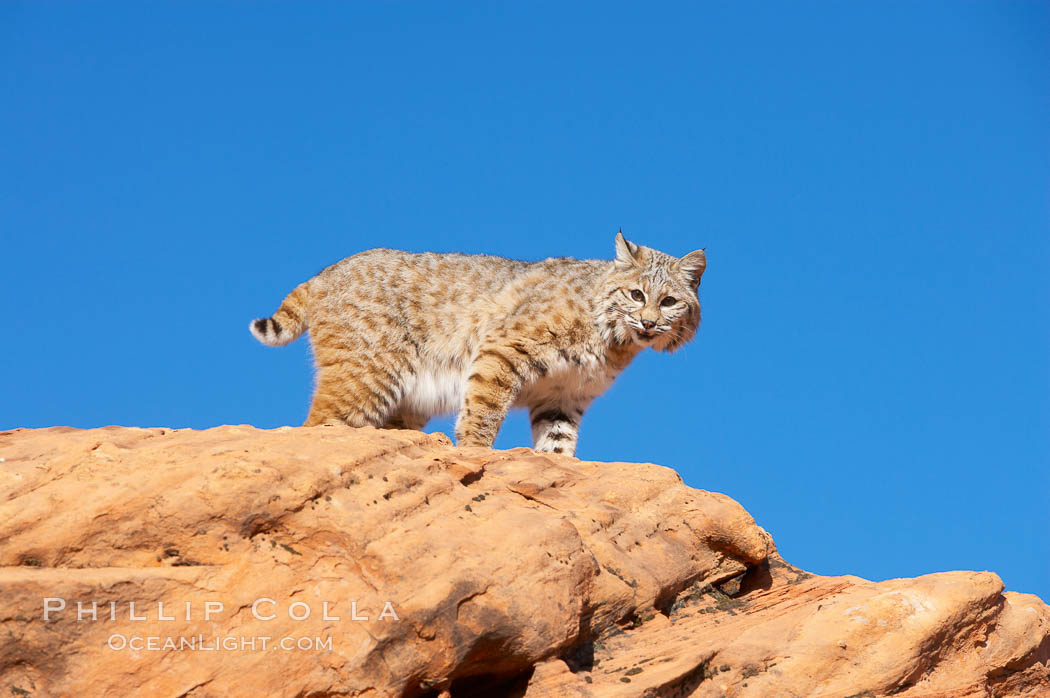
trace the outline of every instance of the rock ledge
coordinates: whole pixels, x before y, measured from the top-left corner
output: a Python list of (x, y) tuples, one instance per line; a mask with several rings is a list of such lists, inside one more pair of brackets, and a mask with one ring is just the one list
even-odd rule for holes
[(227, 425), (205, 431), (133, 428), (16, 430), (0, 435), (0, 695), (27, 696), (592, 696), (959, 696), (1050, 695), (1050, 609), (1035, 596), (1005, 592), (997, 575), (981, 572), (954, 572), (876, 583), (853, 577), (814, 577), (783, 562), (769, 537), (737, 503), (724, 495), (688, 488), (673, 470), (655, 465), (585, 462), (523, 450), (456, 449), (441, 434), (332, 427), (261, 429)]

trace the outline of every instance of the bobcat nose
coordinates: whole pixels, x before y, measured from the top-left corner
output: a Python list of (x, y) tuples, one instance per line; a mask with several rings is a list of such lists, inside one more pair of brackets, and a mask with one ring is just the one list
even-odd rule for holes
[(641, 322), (643, 329), (647, 330), (651, 330), (656, 325), (655, 321), (644, 319), (642, 319)]

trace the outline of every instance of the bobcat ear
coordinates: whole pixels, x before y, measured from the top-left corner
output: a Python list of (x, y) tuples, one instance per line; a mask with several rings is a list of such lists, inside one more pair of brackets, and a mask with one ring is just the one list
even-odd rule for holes
[(615, 241), (616, 249), (616, 253), (615, 264), (622, 268), (630, 268), (639, 264), (638, 256), (639, 246), (626, 240), (621, 231), (617, 233)]
[(687, 274), (694, 286), (698, 286), (701, 278), (706, 268), (706, 258), (705, 249), (698, 249), (684, 256), (678, 260), (678, 266), (681, 271)]

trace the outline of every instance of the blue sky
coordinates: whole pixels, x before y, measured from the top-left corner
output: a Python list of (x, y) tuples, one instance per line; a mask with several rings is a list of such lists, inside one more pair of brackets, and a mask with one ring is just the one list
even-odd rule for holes
[[(679, 255), (706, 246), (709, 262), (702, 289), (705, 321), (696, 341), (677, 355), (643, 355), (584, 418), (579, 455), (584, 459), (656, 462), (675, 467), (691, 486), (724, 492), (741, 502), (774, 537), (786, 559), (813, 572), (880, 579), (954, 569), (993, 569), (1014, 589), (1050, 597), (1050, 364), (1050, 229), (1050, 4), (1036, 2), (740, 3), (3, 3), (0, 8), (0, 227), (5, 308), (0, 427), (123, 424), (203, 428), (224, 423), (299, 424), (308, 408), (312, 374), (305, 340), (280, 350), (261, 346), (246, 331), (249, 319), (270, 314), (291, 288), (339, 258), (372, 247), (493, 253), (518, 258), (611, 257), (617, 227), (639, 242)], [(519, 414), (505, 425), (498, 446), (527, 445), (528, 426)]]

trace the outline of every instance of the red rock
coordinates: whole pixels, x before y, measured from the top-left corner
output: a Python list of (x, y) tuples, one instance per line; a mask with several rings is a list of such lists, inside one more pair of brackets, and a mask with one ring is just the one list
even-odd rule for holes
[[(728, 496), (687, 488), (673, 470), (653, 465), (586, 462), (524, 450), (455, 449), (441, 434), (328, 427), (264, 430), (232, 425), (205, 431), (125, 428), (17, 430), (0, 434), (0, 694), (46, 696), (317, 696), (522, 695), (534, 696), (797, 695), (1040, 695), (1050, 676), (1050, 609), (1036, 597), (1004, 593), (993, 574), (960, 572), (878, 583), (808, 576), (780, 560), (768, 535)], [(194, 639), (195, 650), (111, 649), (125, 640), (152, 638)], [(256, 650), (201, 650), (201, 639), (256, 638)], [(288, 637), (311, 641), (311, 649), (284, 652), (271, 644)], [(77, 619), (77, 602), (97, 605), (98, 620)], [(129, 602), (147, 620), (131, 620)]]

